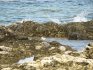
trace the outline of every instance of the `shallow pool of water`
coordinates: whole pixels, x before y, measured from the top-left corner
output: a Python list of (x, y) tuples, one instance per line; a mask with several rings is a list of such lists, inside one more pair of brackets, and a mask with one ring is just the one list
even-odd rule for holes
[(34, 56), (30, 56), (32, 57), (27, 57), (23, 59), (20, 59), (18, 62), (18, 64), (22, 64), (30, 62), (34, 60)]
[(66, 45), (70, 46), (75, 49), (77, 50), (81, 50), (86, 47), (86, 46), (88, 43), (93, 42), (93, 40), (71, 40), (60, 38), (47, 38), (46, 40), (50, 42), (52, 41), (56, 41), (64, 45)]
[[(93, 40), (71, 40), (60, 38), (46, 38), (46, 41), (51, 42), (52, 41), (56, 41), (64, 45), (67, 45), (79, 51), (83, 49), (85, 47), (86, 47), (87, 44), (91, 42), (93, 42)], [(18, 62), (18, 64), (22, 64), (26, 63), (31, 62), (34, 60), (34, 56), (30, 56), (32, 57), (27, 57), (23, 59), (20, 59)]]

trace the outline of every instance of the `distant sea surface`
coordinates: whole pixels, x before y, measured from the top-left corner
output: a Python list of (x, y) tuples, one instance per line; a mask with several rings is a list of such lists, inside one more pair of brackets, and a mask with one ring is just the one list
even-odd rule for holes
[(93, 0), (0, 0), (0, 24), (8, 24), (13, 23), (19, 21), (26, 20), (24, 21), (31, 20), (38, 22), (43, 22), (52, 21), (58, 23), (65, 22), (63, 23), (68, 22), (85, 22), (89, 20), (92, 20), (93, 18)]

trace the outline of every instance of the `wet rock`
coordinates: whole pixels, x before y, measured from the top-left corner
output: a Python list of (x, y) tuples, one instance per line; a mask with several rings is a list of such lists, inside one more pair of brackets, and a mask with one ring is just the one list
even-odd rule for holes
[(69, 55), (73, 52), (71, 51), (68, 51), (64, 52), (64, 54)]
[(93, 47), (93, 43), (92, 42), (88, 44), (89, 47)]
[(38, 44), (35, 46), (36, 51), (37, 50), (45, 49), (50, 47), (50, 44), (47, 42), (42, 42)]
[[(18, 23), (14, 25), (6, 26), (0, 26), (0, 46), (1, 44), (0, 49), (0, 69), (7, 70), (42, 70), (62, 70), (60, 69), (67, 70), (92, 70), (93, 68), (93, 45), (92, 43), (88, 44), (84, 51), (79, 53), (79, 52), (75, 50), (68, 46), (60, 44), (60, 43), (55, 41), (49, 42), (47, 42), (45, 37), (65, 37), (73, 39), (92, 39), (93, 35), (93, 28), (91, 26), (93, 25), (92, 21), (84, 23), (75, 24), (73, 23), (65, 25), (59, 25), (55, 23), (50, 22), (43, 24), (39, 24), (35, 22), (31, 21), (25, 21), (27, 22)], [(29, 56), (33, 55), (35, 56), (34, 61), (21, 64), (16, 64), (18, 65), (14, 64), (17, 63), (20, 59), (24, 59), (26, 57), (31, 57)], [(8, 66), (2, 67), (1, 66), (3, 64), (9, 64)], [(84, 57), (80, 56), (83, 55)]]
[(57, 70), (62, 69), (67, 70), (65, 69), (72, 70), (76, 70), (80, 69), (85, 70), (87, 66), (87, 68), (88, 70), (92, 70), (93, 64), (93, 60), (91, 59), (87, 59), (79, 57), (75, 57), (70, 55), (66, 55), (62, 54), (64, 55), (58, 54), (55, 55), (47, 57), (43, 57), (41, 58), (36, 61), (31, 62), (27, 63), (24, 65), (20, 65), (20, 68), (22, 66), (26, 68), (28, 70), (32, 69), (30, 68), (33, 67), (37, 70), (39, 69), (39, 70), (43, 69), (42, 70), (48, 69), (47, 70), (49, 69), (54, 70), (56, 69)]
[(70, 47), (66, 45), (63, 45), (56, 41), (52, 41), (51, 43), (50, 41), (50, 45), (56, 48), (57, 49), (61, 50), (62, 51), (68, 51), (66, 50), (76, 51)]
[(55, 62), (52, 57), (45, 57), (39, 62), (41, 62), (41, 66), (46, 67), (50, 66), (54, 66), (55, 64)]
[[(41, 46), (39, 45), (35, 47), (40, 48), (37, 50), (40, 50), (36, 52), (39, 52), (36, 54), (39, 54), (35, 56), (35, 60), (42, 57), (53, 55), (57, 53), (63, 54), (64, 52), (69, 51), (76, 51), (68, 46), (64, 45), (63, 45), (55, 41), (51, 41), (53, 42), (43, 42), (43, 45)], [(45, 47), (45, 43), (47, 43), (46, 45)], [(40, 42), (40, 44), (41, 44), (41, 43)]]
[(13, 24), (7, 27), (7, 28), (11, 29), (15, 33), (20, 36), (24, 36), (35, 37), (43, 37), (41, 36), (48, 37), (54, 37), (61, 38), (76, 39), (91, 39), (92, 41), (93, 37), (93, 26), (92, 28), (93, 24), (93, 21), (91, 20), (92, 21), (84, 22), (77, 22), (79, 23), (75, 22), (71, 23), (62, 25), (61, 24), (57, 24), (52, 22), (48, 22), (43, 24), (40, 24), (36, 22), (30, 21), (25, 21), (21, 23), (19, 23)]
[(58, 48), (62, 51), (66, 51), (66, 47), (65, 46), (61, 46)]
[(86, 22), (74, 22), (64, 25), (64, 29), (67, 37), (70, 39), (84, 39), (87, 40), (85, 39), (93, 40), (93, 26), (92, 28), (93, 24), (93, 20)]
[(12, 48), (3, 46), (0, 46), (0, 54), (9, 54), (10, 51), (12, 51)]
[(9, 52), (5, 51), (0, 51), (0, 55), (1, 54), (5, 55), (3, 54), (9, 54)]
[(21, 40), (28, 40), (28, 37), (24, 36), (17, 36), (16, 39)]
[(0, 50), (3, 51), (9, 51), (7, 52), (12, 51), (12, 48), (4, 46), (0, 46)]
[(5, 36), (4, 35), (0, 35), (0, 42), (4, 40)]
[[(13, 50), (11, 54), (12, 55), (8, 54), (8, 57), (6, 53), (5, 57), (4, 54), (1, 58), (3, 57), (3, 59), (10, 58), (8, 59), (11, 60), (12, 57), (13, 60), (13, 57), (15, 57), (14, 61), (15, 60), (19, 61), (17, 60), (21, 59), (25, 58), (23, 57), (27, 55), (27, 51), (29, 53), (33, 51), (34, 55), (34, 58), (38, 57), (32, 61), (29, 61), (25, 63), (14, 65), (16, 64), (12, 64), (12, 67), (11, 65), (9, 66), (3, 67), (0, 69), (4, 69), (11, 68), (10, 70), (18, 69), (19, 70), (56, 70), (54, 69), (58, 70), (61, 69), (65, 70), (69, 69), (67, 70), (85, 70), (87, 66), (87, 68), (88, 70), (92, 70), (93, 66), (93, 59), (86, 59), (85, 57), (81, 57), (80, 54), (82, 54), (77, 51), (75, 51), (71, 48), (69, 46), (63, 45), (55, 41), (51, 42), (42, 41), (38, 41), (38, 40), (33, 42), (33, 40), (17, 40), (17, 42), (15, 42), (16, 40), (14, 41), (13, 39), (13, 44), (14, 42), (16, 46), (17, 43), (21, 45), (19, 47), (18, 44), (15, 48), (13, 47), (11, 47), (15, 49)], [(10, 48), (10, 52), (9, 49), (10, 47), (3, 46), (3, 50), (2, 47), (1, 45), (1, 52), (4, 51), (9, 51), (10, 53), (11, 49)], [(2, 62), (3, 64), (3, 62), (6, 63), (8, 62), (4, 62), (4, 60), (3, 60), (1, 61), (0, 60), (0, 64)], [(26, 47), (26, 46), (30, 45), (29, 44), (31, 45), (27, 48)], [(91, 48), (93, 47), (89, 48), (89, 51)], [(24, 56), (25, 51), (26, 53)], [(24, 49), (24, 51), (21, 50)], [(11, 44), (10, 42), (9, 44)], [(29, 48), (29, 52), (28, 50)], [(13, 56), (11, 57), (9, 56)], [(35, 49), (32, 49), (33, 48)]]
[(38, 46), (35, 46), (36, 51), (37, 50), (39, 50), (44, 47), (42, 46), (36, 45)]
[(83, 56), (84, 56), (89, 59), (93, 59), (93, 47), (92, 43), (91, 43), (87, 45), (83, 52)]
[(26, 70), (36, 70), (36, 68), (32, 66), (28, 65), (23, 68)]
[(28, 37), (28, 40), (39, 41), (46, 41), (46, 38), (44, 37)]
[(52, 41), (51, 43), (50, 41), (50, 45), (56, 47), (58, 47), (62, 45), (60, 43), (56, 41)]
[(76, 51), (67, 51), (63, 53), (67, 55), (71, 55), (75, 57), (76, 57), (80, 56), (80, 53)]
[(19, 35), (29, 36), (36, 37), (43, 37), (41, 36), (48, 37), (64, 37), (63, 26), (57, 24), (52, 22), (48, 22), (44, 24), (40, 24), (36, 22), (30, 21), (25, 21), (27, 22), (19, 23), (18, 23), (14, 25), (14, 24), (7, 27), (11, 29)]
[(0, 69), (3, 70), (12, 70), (12, 68), (2, 68), (4, 69)]
[(0, 41), (2, 41), (5, 37), (5, 27), (4, 26), (0, 26)]
[(59, 49), (62, 51), (77, 51), (69, 46), (65, 45), (61, 45), (60, 47), (59, 45)]
[(9, 39), (15, 38), (16, 34), (12, 31), (14, 30), (11, 30), (11, 29), (4, 26), (0, 26), (0, 41), (3, 41)]
[(49, 47), (49, 51), (55, 50), (55, 47), (51, 47), (50, 49)]

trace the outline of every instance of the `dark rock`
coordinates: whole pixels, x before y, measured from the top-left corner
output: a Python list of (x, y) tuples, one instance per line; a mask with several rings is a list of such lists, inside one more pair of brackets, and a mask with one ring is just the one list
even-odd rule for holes
[(9, 39), (15, 38), (16, 34), (13, 32), (14, 31), (4, 26), (0, 26), (0, 41), (3, 41)]
[(88, 44), (83, 52), (83, 54), (86, 58), (91, 59), (93, 59), (93, 46), (91, 42), (90, 44)]
[(8, 28), (15, 32), (17, 35), (22, 36), (37, 37), (43, 37), (41, 36), (48, 37), (57, 37), (61, 38), (76, 39), (91, 39), (92, 41), (93, 37), (93, 26), (92, 28), (93, 24), (93, 21), (83, 22), (76, 22), (65, 24), (63, 25), (52, 22), (48, 22), (43, 24), (40, 24), (36, 22), (30, 21), (26, 21), (22, 23), (19, 23), (13, 24), (7, 27)]
[(93, 24), (93, 20), (86, 22), (75, 22), (64, 25), (64, 30), (66, 34), (66, 36), (70, 39), (88, 39), (93, 40), (93, 26), (92, 28)]
[(54, 47), (58, 47), (62, 45), (61, 44), (55, 41), (51, 41), (53, 42), (50, 42), (50, 45)]
[(48, 22), (43, 24), (40, 24), (36, 22), (30, 21), (25, 21), (27, 22), (20, 23), (13, 25), (8, 26), (8, 28), (12, 29), (13, 31), (20, 35), (30, 36), (34, 37), (38, 37), (36, 36), (41, 37), (43, 36), (48, 37), (60, 37), (64, 36), (63, 26), (62, 25), (58, 25), (58, 24), (52, 22)]
[(0, 51), (2, 51), (4, 50), (0, 48)]
[(28, 40), (28, 37), (24, 36), (17, 36), (16, 39), (21, 40)]
[(89, 43), (88, 46), (93, 47), (93, 43)]

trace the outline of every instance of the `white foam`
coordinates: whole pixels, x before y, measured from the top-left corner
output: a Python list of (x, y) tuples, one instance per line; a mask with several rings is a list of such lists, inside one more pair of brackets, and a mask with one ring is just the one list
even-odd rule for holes
[(16, 22), (21, 23), (28, 21), (31, 21), (31, 19), (27, 18), (29, 19), (23, 19), (19, 21)]
[(55, 23), (61, 24), (61, 21), (59, 19), (53, 18), (49, 18), (49, 20)]
[(79, 16), (75, 16), (77, 17), (74, 17), (73, 22), (87, 22), (88, 21), (87, 18)]
[(52, 18), (51, 16), (46, 13), (44, 16), (45, 17), (50, 21), (58, 24), (61, 24), (61, 21), (60, 20), (56, 18)]
[(73, 22), (87, 22), (89, 20), (84, 16), (87, 16), (88, 13), (82, 12), (80, 14), (76, 15), (77, 16), (73, 18)]

